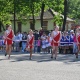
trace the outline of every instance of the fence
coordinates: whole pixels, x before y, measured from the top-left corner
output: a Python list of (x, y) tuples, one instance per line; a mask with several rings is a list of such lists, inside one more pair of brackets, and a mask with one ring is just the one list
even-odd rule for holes
[[(59, 48), (59, 52), (62, 53), (60, 50), (63, 49), (64, 50), (68, 50), (70, 47), (72, 50), (73, 44), (73, 42), (60, 42)], [(16, 47), (20, 49), (22, 48), (19, 48), (19, 44), (20, 42), (25, 41), (26, 43), (26, 40), (13, 40), (12, 50), (15, 51), (15, 47)], [(5, 47), (4, 40), (0, 40), (0, 50), (3, 51), (5, 50)], [(37, 44), (34, 43), (34, 47), (37, 47)], [(15, 44), (16, 44), (16, 45), (15, 46)]]

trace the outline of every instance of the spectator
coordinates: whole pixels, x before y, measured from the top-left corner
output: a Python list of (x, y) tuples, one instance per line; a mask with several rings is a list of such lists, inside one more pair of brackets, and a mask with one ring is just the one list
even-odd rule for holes
[(37, 52), (40, 53), (41, 51), (41, 40), (39, 36), (37, 44), (38, 48), (37, 46)]
[(20, 51), (19, 50), (20, 38), (18, 35), (18, 32), (14, 38), (14, 46), (16, 47), (16, 51)]
[(19, 46), (21, 50), (22, 44), (22, 33), (20, 32), (19, 31), (18, 35), (20, 39), (20, 41)]
[(44, 54), (46, 51), (46, 34), (44, 32), (42, 36), (41, 35), (42, 45), (42, 50)]
[(24, 52), (27, 44), (27, 33), (25, 31), (22, 35), (22, 52)]
[(36, 30), (34, 34), (34, 40), (35, 38), (34, 45), (34, 53), (37, 52), (37, 43), (39, 35), (38, 31)]
[(42, 36), (43, 32), (44, 32), (42, 28), (41, 28), (39, 32), (40, 38)]
[(73, 45), (73, 52), (76, 56), (76, 59), (78, 54), (78, 49), (76, 37), (76, 34), (74, 34), (73, 42), (74, 40)]

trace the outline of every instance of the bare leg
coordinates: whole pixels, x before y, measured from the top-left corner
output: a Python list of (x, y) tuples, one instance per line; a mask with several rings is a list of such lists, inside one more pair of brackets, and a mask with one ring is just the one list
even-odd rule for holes
[(10, 59), (11, 52), (12, 48), (12, 45), (9, 45), (9, 55), (8, 59)]
[(78, 52), (74, 54), (77, 56), (75, 57), (78, 58), (78, 54), (80, 49), (80, 44), (78, 47)]
[(55, 48), (55, 60), (57, 56), (58, 47), (57, 45)]
[(9, 46), (7, 45), (6, 44), (6, 49), (5, 56), (8, 54), (9, 50)]
[(51, 58), (53, 58), (53, 56), (55, 53), (55, 46), (52, 47), (53, 50), (52, 51)]
[(32, 57), (32, 49), (30, 49), (30, 61)]

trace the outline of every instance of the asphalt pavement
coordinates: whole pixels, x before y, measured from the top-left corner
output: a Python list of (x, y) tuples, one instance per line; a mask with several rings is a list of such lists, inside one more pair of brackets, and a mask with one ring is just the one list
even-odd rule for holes
[(13, 52), (9, 61), (8, 56), (5, 57), (4, 54), (4, 52), (0, 52), (0, 80), (80, 80), (80, 54), (78, 59), (75, 58), (75, 55), (69, 54), (64, 55), (62, 54), (58, 54), (56, 61), (53, 57), (53, 59), (50, 58), (51, 54), (33, 54), (32, 60), (29, 60), (29, 53), (25, 53), (17, 52), (19, 53)]

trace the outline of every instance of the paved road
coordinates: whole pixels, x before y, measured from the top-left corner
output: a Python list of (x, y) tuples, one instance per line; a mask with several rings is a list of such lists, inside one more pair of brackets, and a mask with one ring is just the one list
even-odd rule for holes
[[(11, 59), (9, 60), (2, 54), (0, 54), (0, 80), (80, 80), (80, 59), (77, 59), (76, 60), (75, 56), (70, 54), (66, 55), (58, 55), (57, 60), (52, 59), (51, 61), (50, 56), (50, 54), (33, 54), (33, 59), (31, 60), (29, 60), (29, 54), (25, 54), (21, 53), (22, 54), (17, 53), (13, 53), (11, 56)], [(80, 56), (78, 57), (80, 58)]]

